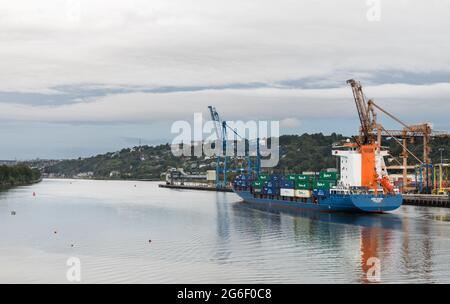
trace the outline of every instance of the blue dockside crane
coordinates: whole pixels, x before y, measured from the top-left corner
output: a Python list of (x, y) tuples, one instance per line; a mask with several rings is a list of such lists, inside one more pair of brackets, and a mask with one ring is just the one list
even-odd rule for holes
[[(216, 144), (222, 140), (222, 147), (223, 155), (216, 155), (216, 188), (226, 187), (227, 183), (227, 176), (229, 171), (243, 171), (240, 169), (230, 169), (228, 166), (228, 156), (226, 155), (228, 134), (227, 129), (231, 130), (240, 140), (244, 140), (245, 143), (247, 143), (246, 139), (238, 134), (236, 130), (230, 127), (225, 120), (222, 121), (215, 107), (211, 106), (208, 106), (215, 129), (217, 140)], [(261, 164), (260, 155), (259, 138), (257, 138), (257, 143), (256, 162), (254, 170), (258, 175), (260, 172), (260, 166)], [(250, 153), (250, 145), (249, 148), (245, 150), (247, 161), (247, 173), (250, 178), (250, 176), (252, 171)], [(223, 170), (221, 170), (220, 162), (223, 157)], [(223, 173), (223, 181), (220, 180), (221, 173)]]

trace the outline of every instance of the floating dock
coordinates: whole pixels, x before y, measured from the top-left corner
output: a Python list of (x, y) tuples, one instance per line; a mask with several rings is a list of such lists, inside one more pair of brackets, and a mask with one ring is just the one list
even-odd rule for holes
[(171, 184), (159, 184), (159, 187), (162, 188), (176, 189), (189, 190), (211, 191), (218, 192), (233, 192), (231, 188), (222, 188), (224, 187), (218, 188), (205, 185), (191, 185)]
[(450, 197), (445, 195), (441, 195), (419, 194), (404, 194), (403, 197), (403, 204), (408, 205), (422, 206), (431, 207), (443, 207), (450, 208)]

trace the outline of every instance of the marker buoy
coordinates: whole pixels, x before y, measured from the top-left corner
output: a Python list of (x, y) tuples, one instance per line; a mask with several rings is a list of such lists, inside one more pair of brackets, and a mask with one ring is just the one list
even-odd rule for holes
[(33, 195), (34, 198), (36, 195), (36, 193), (34, 191), (32, 195)]

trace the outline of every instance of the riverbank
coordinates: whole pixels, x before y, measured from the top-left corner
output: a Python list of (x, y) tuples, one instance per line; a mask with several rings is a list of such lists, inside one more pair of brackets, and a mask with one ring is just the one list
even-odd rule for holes
[(26, 166), (21, 165), (13, 166), (8, 166), (4, 165), (0, 167), (0, 190), (6, 190), (15, 187), (29, 185), (37, 183), (41, 181), (41, 174), (39, 170), (30, 168)]
[(22, 182), (10, 184), (0, 184), (0, 191), (8, 190), (12, 188), (23, 186), (27, 186), (31, 185), (36, 184), (42, 181), (42, 178), (37, 179), (39, 180), (35, 180), (27, 182)]

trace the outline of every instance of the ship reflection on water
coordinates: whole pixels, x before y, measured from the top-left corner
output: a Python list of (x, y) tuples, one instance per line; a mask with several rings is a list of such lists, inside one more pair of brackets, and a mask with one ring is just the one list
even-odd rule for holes
[[(361, 214), (331, 213), (303, 210), (298, 211), (265, 207), (260, 205), (236, 202), (232, 209), (236, 218), (251, 218), (251, 221), (243, 220), (236, 223), (240, 225), (246, 224), (250, 226), (240, 229), (253, 235), (254, 240), (261, 239), (269, 226), (272, 233), (283, 235), (287, 234), (299, 244), (299, 250), (313, 251), (319, 255), (325, 253), (323, 258), (328, 258), (327, 253), (334, 250), (336, 261), (336, 267), (354, 276), (352, 280), (363, 283), (404, 282), (406, 278), (413, 278), (421, 282), (434, 282), (433, 275), (433, 242), (435, 235), (430, 234), (430, 222), (424, 219), (429, 217), (435, 220), (443, 220), (448, 219), (448, 215), (431, 215), (422, 208), (421, 212), (426, 212), (422, 217), (413, 217), (403, 216), (418, 207), (407, 207), (403, 210), (394, 214)], [(374, 258), (378, 259), (380, 268), (380, 278), (373, 278), (374, 270)], [(291, 226), (292, 231), (286, 232), (286, 226)], [(449, 274), (450, 268), (444, 269)], [(354, 245), (356, 239), (359, 246)], [(448, 227), (441, 227), (447, 231)]]

